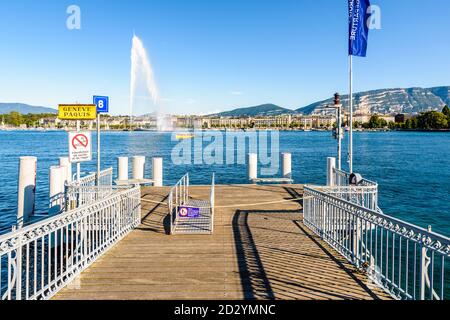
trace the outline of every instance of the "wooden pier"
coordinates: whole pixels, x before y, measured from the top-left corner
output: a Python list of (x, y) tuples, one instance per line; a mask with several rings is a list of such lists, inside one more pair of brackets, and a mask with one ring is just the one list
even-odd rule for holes
[[(167, 206), (158, 202), (166, 202), (169, 188), (142, 188), (142, 224), (97, 261), (74, 281), (56, 295), (54, 299), (101, 299), (134, 300), (185, 299), (189, 300), (204, 299), (218, 300), (229, 299), (391, 299), (380, 289), (371, 283), (364, 274), (359, 272), (335, 251), (308, 230), (302, 223), (302, 201), (283, 201), (302, 198), (302, 185), (272, 186), (241, 185), (216, 186), (215, 235), (169, 235), (170, 225)], [(210, 187), (190, 187), (191, 198), (198, 199), (209, 198)], [(265, 205), (250, 205), (263, 202)]]

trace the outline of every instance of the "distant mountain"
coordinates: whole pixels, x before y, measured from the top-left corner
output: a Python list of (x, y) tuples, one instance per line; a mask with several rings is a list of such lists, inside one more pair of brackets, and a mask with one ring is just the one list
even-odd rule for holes
[(436, 88), (431, 88), (429, 89), (432, 93), (441, 98), (446, 105), (450, 106), (450, 87), (434, 87)]
[(23, 114), (30, 114), (52, 113), (56, 114), (58, 112), (54, 109), (45, 107), (26, 105), (28, 104), (16, 103), (0, 103), (0, 114), (7, 114), (14, 111)]
[(286, 114), (296, 114), (297, 112), (289, 109), (283, 108), (279, 106), (272, 104), (265, 104), (257, 106), (242, 108), (237, 109), (212, 115), (212, 116), (227, 117), (243, 117), (247, 116), (249, 117), (266, 116), (276, 116)]
[[(416, 113), (431, 110), (440, 110), (445, 104), (450, 105), (450, 86), (448, 87), (423, 88), (391, 89), (385, 89), (362, 92), (354, 94), (355, 111), (363, 113), (377, 113), (381, 114), (400, 113)], [(321, 114), (330, 112), (323, 109), (333, 104), (333, 99), (323, 100), (297, 110), (301, 114)], [(349, 99), (347, 94), (340, 97), (344, 108), (348, 108), (349, 104)]]

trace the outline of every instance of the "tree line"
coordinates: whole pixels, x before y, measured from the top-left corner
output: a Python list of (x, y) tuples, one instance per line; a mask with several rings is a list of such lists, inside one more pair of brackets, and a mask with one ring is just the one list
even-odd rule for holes
[(3, 121), (6, 125), (10, 125), (15, 127), (19, 127), (23, 125), (25, 125), (28, 127), (35, 127), (41, 119), (48, 118), (54, 118), (55, 114), (48, 113), (40, 114), (23, 114), (14, 111), (7, 114), (0, 115), (0, 121)]
[(401, 129), (420, 130), (437, 130), (450, 129), (450, 108), (446, 105), (441, 112), (433, 111), (422, 113), (419, 115), (406, 120), (405, 123), (401, 124)]
[(443, 130), (450, 129), (450, 108), (446, 105), (441, 112), (437, 111), (432, 111), (420, 113), (420, 114), (407, 119), (403, 122), (396, 123), (394, 122), (388, 122), (384, 119), (378, 115), (372, 115), (368, 123), (354, 123), (354, 127), (360, 127), (366, 129), (383, 129), (388, 128), (392, 130)]

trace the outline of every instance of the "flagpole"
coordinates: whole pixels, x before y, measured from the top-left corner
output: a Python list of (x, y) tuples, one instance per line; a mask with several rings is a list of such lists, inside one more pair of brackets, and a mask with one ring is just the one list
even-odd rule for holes
[(349, 106), (350, 104), (349, 110), (350, 114), (349, 119), (350, 123), (349, 140), (349, 169), (350, 173), (353, 173), (353, 61), (351, 53), (349, 56)]

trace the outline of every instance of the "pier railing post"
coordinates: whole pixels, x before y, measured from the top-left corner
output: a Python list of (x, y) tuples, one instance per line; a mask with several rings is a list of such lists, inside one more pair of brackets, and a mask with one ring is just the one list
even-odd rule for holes
[(22, 276), (23, 270), (22, 272), (23, 258), (23, 245), (22, 247), (20, 236), (18, 240), (19, 242), (19, 246), (16, 251), (16, 268), (17, 268), (16, 272), (17, 276), (16, 283), (16, 300), (22, 300)]
[(427, 270), (426, 266), (427, 262), (426, 260), (427, 254), (427, 249), (422, 244), (421, 253), (420, 273), (420, 300), (425, 300), (426, 292), (425, 293), (426, 283), (426, 274)]
[(36, 177), (37, 175), (36, 171), (37, 169), (37, 157), (21, 157), (19, 167), (18, 195), (17, 223), (19, 228), (25, 223), (34, 215), (35, 207)]

